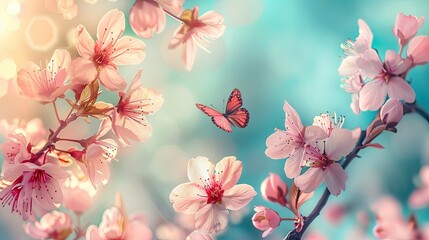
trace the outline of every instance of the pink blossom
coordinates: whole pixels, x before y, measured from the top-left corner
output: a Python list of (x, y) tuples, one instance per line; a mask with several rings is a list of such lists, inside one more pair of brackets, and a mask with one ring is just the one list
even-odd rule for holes
[(18, 86), (22, 95), (44, 103), (55, 101), (57, 97), (63, 97), (65, 92), (70, 86), (65, 84), (65, 82), (68, 76), (68, 69), (71, 59), (69, 52), (66, 50), (60, 50), (56, 49), (45, 70), (41, 68), (33, 62), (29, 62), (26, 66), (18, 72), (17, 81)]
[(295, 179), (295, 183), (300, 190), (304, 192), (312, 192), (324, 181), (325, 181), (330, 192), (336, 196), (340, 194), (341, 190), (345, 190), (345, 184), (348, 177), (344, 170), (338, 162), (344, 156), (350, 153), (355, 146), (358, 138), (354, 138), (351, 130), (337, 128), (332, 130), (331, 134), (327, 139), (322, 142), (316, 142), (308, 147), (304, 156), (305, 161), (305, 165), (310, 167), (305, 173)]
[(10, 124), (4, 120), (0, 120), (0, 134), (7, 138), (9, 135), (13, 135), (22, 134), (30, 145), (33, 150), (39, 150), (46, 143), (46, 139), (48, 135), (48, 131), (44, 128), (42, 119), (36, 118), (27, 122), (20, 120), (16, 119)]
[(176, 31), (173, 38), (170, 42), (169, 47), (171, 49), (177, 48), (179, 46), (183, 46), (182, 55), (186, 70), (191, 70), (195, 61), (196, 49), (197, 45), (205, 51), (209, 52), (207, 49), (210, 39), (215, 39), (219, 38), (223, 35), (225, 28), (223, 16), (215, 12), (210, 11), (198, 17), (198, 6), (195, 6), (193, 10), (188, 9), (184, 10), (180, 18), (183, 23)]
[(287, 202), (286, 197), (288, 190), (287, 186), (277, 174), (271, 173), (270, 174), (261, 184), (261, 190), (262, 196), (265, 200), (279, 203), (280, 205), (285, 206)]
[(393, 32), (398, 39), (398, 43), (402, 48), (406, 46), (411, 38), (413, 38), (419, 29), (422, 25), (424, 21), (424, 17), (417, 18), (416, 16), (410, 15), (404, 15), (403, 13), (399, 13), (396, 18), (395, 28), (394, 26), (393, 31)]
[(77, 214), (81, 214), (89, 210), (92, 206), (94, 201), (94, 197), (98, 190), (94, 188), (91, 181), (86, 176), (82, 176), (71, 174), (62, 184), (63, 196), (63, 200), (62, 204), (64, 207), (73, 211)]
[(0, 192), (0, 202), (2, 203), (3, 207), (7, 205), (11, 206), (11, 211), (19, 213), (23, 218), (25, 220), (33, 219), (46, 213), (51, 210), (56, 209), (62, 201), (63, 198), (61, 189), (58, 180), (61, 179), (66, 178), (68, 175), (63, 169), (56, 165), (49, 163), (39, 166), (32, 163), (24, 163), (10, 169), (4, 173), (4, 179), (11, 179), (11, 176), (20, 176), (11, 182), (9, 186), (4, 189)]
[(128, 36), (120, 37), (125, 29), (125, 18), (123, 13), (115, 8), (104, 15), (98, 24), (97, 31), (97, 42), (94, 41), (84, 26), (80, 25), (77, 28), (77, 49), (81, 57), (74, 60), (71, 66), (72, 80), (74, 84), (82, 83), (87, 84), (98, 78), (107, 89), (114, 91), (123, 90), (126, 86), (126, 81), (118, 72), (117, 65), (134, 64), (138, 64), (144, 59), (145, 55), (144, 51), (147, 46), (140, 40)]
[(78, 7), (74, 0), (45, 0), (45, 4), (48, 10), (58, 13), (62, 14), (64, 18), (65, 19), (69, 20), (75, 17), (77, 14)]
[(427, 54), (429, 50), (429, 37), (425, 36), (417, 36), (411, 40), (409, 46), (407, 50), (407, 55), (414, 65), (419, 65), (426, 64), (429, 60), (429, 54)]
[(111, 207), (105, 211), (102, 218), (102, 222), (100, 223), (99, 227), (92, 225), (87, 228), (85, 240), (90, 240), (148, 240), (152, 239), (152, 233), (148, 226), (144, 214), (138, 213), (133, 215), (128, 219), (123, 210), (117, 207)]
[(186, 238), (186, 240), (212, 240), (212, 237), (208, 234), (197, 231), (193, 231), (193, 232), (189, 234)]
[(264, 154), (273, 159), (279, 159), (288, 158), (285, 164), (285, 173), (288, 178), (292, 178), (296, 177), (300, 174), (303, 156), (306, 148), (308, 144), (326, 137), (326, 133), (318, 126), (309, 126), (307, 127), (303, 125), (299, 116), (295, 109), (291, 107), (286, 101), (283, 108), (286, 114), (285, 125), (286, 130), (275, 129), (277, 131), (267, 138), (266, 142), (267, 148)]
[(343, 218), (348, 211), (347, 207), (345, 205), (337, 203), (326, 206), (325, 215), (325, 216), (327, 220), (331, 223), (336, 225), (340, 223)]
[(359, 94), (359, 106), (361, 110), (376, 110), (380, 108), (384, 102), (387, 96), (411, 103), (415, 100), (415, 93), (413, 89), (401, 75), (409, 70), (411, 66), (411, 61), (408, 59), (402, 59), (398, 54), (393, 51), (389, 50), (386, 52), (385, 63), (382, 63), (376, 51), (372, 49), (366, 51), (361, 58), (356, 61), (361, 70), (363, 75), (368, 76), (371, 80), (363, 86)]
[(144, 38), (151, 38), (154, 32), (160, 33), (164, 29), (166, 21), (166, 15), (165, 10), (174, 15), (177, 16), (181, 13), (184, 0), (136, 0), (136, 1), (130, 11), (130, 24), (134, 32), (138, 35)]
[(429, 166), (424, 166), (420, 171), (420, 175), (422, 183), (422, 186), (413, 192), (409, 198), (409, 205), (414, 208), (420, 208), (425, 207), (429, 205)]
[(130, 140), (140, 141), (141, 142), (146, 140), (152, 135), (152, 128), (145, 116), (152, 114), (160, 109), (164, 101), (162, 94), (153, 89), (143, 87), (140, 79), (142, 71), (139, 70), (129, 86), (127, 91), (125, 93), (121, 92), (120, 94), (120, 98), (112, 117), (112, 129), (122, 142), (128, 145), (130, 144)]
[(263, 206), (258, 206), (254, 208), (256, 212), (252, 218), (253, 225), (259, 230), (264, 231), (262, 235), (262, 238), (264, 238), (271, 234), (276, 228), (280, 225), (281, 219), (277, 212), (271, 209), (267, 208)]
[(349, 39), (344, 43), (340, 45), (344, 52), (345, 57), (338, 69), (339, 74), (342, 76), (350, 76), (359, 72), (359, 68), (357, 66), (356, 62), (366, 50), (370, 49), (372, 45), (373, 37), (371, 30), (367, 24), (361, 19), (358, 20), (359, 30), (359, 35), (354, 42)]
[(37, 222), (27, 223), (24, 225), (24, 229), (27, 235), (28, 235), (32, 238), (43, 239), (48, 239), (64, 240), (73, 232), (74, 228), (72, 220), (70, 216), (66, 213), (56, 211), (52, 211), (47, 213), (41, 217), (40, 221)]
[(351, 75), (341, 81), (345, 84), (341, 86), (346, 92), (351, 93), (352, 102), (351, 102), (350, 106), (352, 110), (355, 114), (359, 114), (360, 113), (359, 104), (359, 93), (362, 88), (364, 84), (362, 77), (360, 73), (356, 73), (352, 75)]
[[(10, 134), (7, 138), (6, 142), (0, 145), (0, 148), (3, 155), (4, 159), (2, 166), (2, 176), (4, 176), (6, 171), (8, 171), (9, 168), (14, 167), (26, 160), (31, 160), (32, 155), (28, 147), (29, 145), (26, 138), (23, 134)], [(12, 180), (15, 179), (17, 177), (13, 175)], [(3, 180), (11, 180), (7, 178)]]
[(194, 214), (195, 218), (195, 226), (197, 230), (201, 230), (210, 234), (214, 232), (218, 232), (226, 227), (228, 220), (228, 210), (239, 210), (248, 204), (256, 194), (255, 190), (250, 185), (244, 184), (240, 184), (236, 185), (241, 175), (242, 169), (242, 163), (232, 156), (223, 158), (220, 162), (215, 165), (205, 157), (197, 157), (190, 160), (188, 164), (188, 177), (190, 181), (179, 185), (173, 189), (170, 195), (170, 199), (176, 212), (181, 212), (187, 214)]
[(397, 99), (390, 98), (382, 107), (380, 111), (380, 117), (384, 124), (386, 124), (394, 126), (399, 123), (402, 118), (403, 114), (403, 106), (402, 102)]

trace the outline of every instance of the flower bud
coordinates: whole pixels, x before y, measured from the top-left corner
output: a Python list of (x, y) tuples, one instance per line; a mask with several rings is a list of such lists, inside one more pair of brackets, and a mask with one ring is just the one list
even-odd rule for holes
[(263, 206), (258, 206), (254, 209), (256, 212), (252, 218), (253, 225), (259, 230), (264, 231), (262, 235), (263, 239), (264, 238), (269, 235), (280, 225), (281, 219), (277, 212), (271, 209), (267, 208)]
[(40, 239), (45, 239), (49, 238), (58, 239), (66, 239), (73, 231), (73, 224), (71, 219), (69, 215), (65, 213), (56, 211), (51, 211), (53, 212), (48, 213), (41, 217), (39, 222), (30, 223), (26, 223), (24, 226), (25, 231), (30, 237)]
[(287, 192), (288, 190), (287, 186), (277, 174), (271, 173), (270, 174), (261, 184), (261, 190), (262, 196), (265, 200), (273, 202), (276, 202), (283, 206), (285, 206), (287, 202), (286, 197)]
[(164, 29), (166, 21), (166, 17), (163, 9), (158, 2), (151, 0), (137, 0), (134, 4), (130, 11), (129, 19), (131, 27), (136, 34), (144, 38), (151, 38), (154, 32), (160, 33)]
[(390, 98), (382, 107), (380, 111), (380, 117), (384, 124), (389, 125), (392, 127), (396, 126), (400, 121), (403, 115), (403, 105), (401, 101), (397, 99), (394, 99)]
[(425, 36), (417, 36), (412, 39), (407, 50), (407, 57), (411, 59), (413, 64), (415, 65), (419, 65), (426, 64), (429, 60), (429, 53), (428, 55), (429, 49), (429, 37)]
[(408, 43), (411, 38), (415, 35), (423, 23), (424, 21), (424, 17), (417, 18), (416, 16), (408, 15), (404, 15), (403, 13), (399, 13), (397, 16), (395, 26), (393, 29), (393, 32), (398, 39), (399, 43), (400, 46), (403, 47)]

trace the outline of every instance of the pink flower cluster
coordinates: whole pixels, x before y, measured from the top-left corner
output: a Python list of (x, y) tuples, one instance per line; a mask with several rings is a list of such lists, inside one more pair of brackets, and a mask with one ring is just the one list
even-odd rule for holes
[[(351, 108), (357, 114), (361, 111), (373, 110), (378, 110), (384, 103), (387, 97), (411, 103), (415, 101), (415, 93), (413, 89), (406, 79), (409, 71), (413, 68), (418, 65), (426, 64), (429, 60), (427, 53), (429, 50), (429, 37), (425, 36), (415, 36), (424, 21), (423, 17), (418, 18), (414, 16), (409, 16), (399, 13), (397, 16), (395, 25), (393, 29), (393, 34), (397, 37), (400, 50), (396, 52), (392, 50), (387, 50), (385, 54), (385, 60), (382, 61), (376, 50), (372, 48), (373, 35), (368, 25), (361, 18), (358, 22), (359, 28), (359, 35), (355, 41), (348, 40), (340, 46), (343, 48), (345, 56), (338, 70), (339, 74), (345, 77), (343, 87), (345, 91), (352, 94), (352, 99)], [(407, 46), (406, 57), (402, 56), (403, 51)]]

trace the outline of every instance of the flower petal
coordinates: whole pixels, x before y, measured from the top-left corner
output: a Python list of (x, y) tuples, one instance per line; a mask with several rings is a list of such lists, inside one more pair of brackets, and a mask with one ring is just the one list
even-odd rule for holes
[(359, 108), (364, 111), (369, 110), (373, 110), (371, 111), (377, 110), (382, 106), (386, 98), (387, 94), (387, 85), (384, 80), (378, 79), (376, 79), (365, 84), (362, 88), (359, 94)]
[(109, 44), (117, 41), (121, 36), (125, 29), (125, 20), (124, 13), (117, 9), (113, 9), (105, 14), (102, 18), (98, 24), (97, 29), (97, 38), (99, 43), (101, 43), (101, 49), (105, 49)]
[(95, 44), (94, 41), (86, 29), (83, 25), (79, 25), (77, 28), (77, 40), (76, 47), (80, 56), (86, 59), (91, 59), (91, 58), (94, 53), (94, 48)]
[(267, 138), (266, 143), (267, 148), (265, 152), (265, 154), (269, 157), (273, 159), (282, 159), (290, 157), (290, 156), (293, 152), (295, 148), (295, 146), (289, 144), (289, 133), (285, 131), (276, 129), (276, 131), (271, 135)]
[(323, 181), (324, 179), (324, 175), (325, 175), (323, 170), (319, 168), (310, 168), (303, 174), (294, 179), (294, 182), (296, 185), (302, 192), (307, 193), (313, 192)]
[(285, 102), (283, 108), (284, 111), (286, 116), (285, 122), (285, 126), (287, 131), (292, 133), (296, 135), (299, 135), (304, 127), (298, 114), (294, 108), (286, 101)]
[(188, 163), (188, 177), (191, 183), (192, 182), (198, 184), (204, 185), (206, 180), (210, 181), (213, 177), (214, 179), (215, 166), (208, 158), (199, 156), (195, 158), (190, 159)]
[(215, 177), (216, 179), (222, 187), (223, 190), (227, 190), (231, 188), (235, 185), (236, 185), (241, 175), (242, 171), (242, 162), (238, 160), (234, 156), (230, 156), (224, 158), (219, 162), (216, 164), (215, 171)]
[(138, 39), (128, 36), (124, 36), (117, 41), (114, 46), (114, 49), (111, 54), (110, 60), (114, 63), (118, 65), (135, 64), (139, 64), (144, 60), (145, 56), (146, 44), (142, 41)]
[(345, 184), (348, 178), (347, 174), (341, 166), (341, 165), (337, 163), (333, 163), (325, 169), (325, 180), (327, 187), (331, 193), (335, 196), (337, 196), (340, 194), (341, 190), (345, 190), (346, 185)]
[[(207, 195), (204, 189), (197, 184), (188, 182), (189, 183), (184, 183), (177, 186), (173, 189), (169, 197), (171, 203), (173, 203), (173, 207), (176, 212), (181, 212), (185, 214), (193, 214), (197, 212), (206, 202), (204, 197), (201, 197)], [(212, 204), (207, 204), (210, 205)]]
[(411, 103), (415, 101), (416, 95), (414, 89), (403, 79), (399, 77), (394, 77), (389, 80), (387, 89), (389, 97), (394, 98), (401, 100), (403, 100), (409, 103)]
[(360, 68), (362, 75), (366, 76), (372, 79), (376, 77), (381, 73), (383, 69), (383, 65), (377, 52), (373, 49), (367, 49), (362, 55), (356, 62), (358, 67)]
[(97, 68), (93, 62), (93, 61), (78, 57), (72, 61), (70, 68), (71, 72), (71, 79), (73, 84), (87, 84), (93, 81), (97, 78), (98, 72), (97, 73)]
[(344, 76), (349, 76), (354, 74), (358, 72), (359, 68), (357, 66), (356, 62), (358, 58), (357, 56), (347, 56), (347, 57), (343, 59), (339, 68), (338, 67), (338, 71), (339, 75)]
[(242, 208), (248, 204), (253, 198), (257, 193), (256, 192), (252, 186), (245, 184), (239, 184), (225, 191), (222, 200), (225, 205), (226, 208), (230, 210), (238, 210)]
[(347, 129), (346, 129), (337, 128), (333, 129), (331, 134), (329, 138), (328, 138), (326, 142), (325, 149), (326, 156), (328, 156), (331, 160), (338, 161), (344, 156), (348, 154), (352, 151), (355, 146), (358, 139), (357, 138), (353, 138), (353, 135), (351, 131)]
[(219, 232), (225, 228), (228, 222), (228, 211), (223, 206), (216, 204), (206, 204), (200, 209), (196, 212), (195, 217), (195, 225), (196, 229), (200, 230), (204, 230), (206, 232), (210, 234)]
[(304, 148), (301, 147), (296, 150), (292, 156), (287, 159), (285, 165), (284, 170), (286, 174), (287, 177), (292, 179), (300, 175), (301, 171), (301, 165), (304, 155)]
[(108, 89), (112, 91), (119, 91), (125, 89), (127, 84), (124, 78), (120, 75), (115, 67), (111, 65), (105, 65), (101, 70), (99, 76), (100, 81), (104, 87), (105, 86)]

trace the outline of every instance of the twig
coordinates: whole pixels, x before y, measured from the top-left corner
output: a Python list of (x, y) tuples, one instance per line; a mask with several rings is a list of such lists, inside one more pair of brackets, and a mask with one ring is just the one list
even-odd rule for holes
[(56, 102), (54, 101), (52, 102), (56, 117), (58, 122), (61, 124), (61, 120), (59, 116), (58, 110), (56, 104)]

